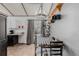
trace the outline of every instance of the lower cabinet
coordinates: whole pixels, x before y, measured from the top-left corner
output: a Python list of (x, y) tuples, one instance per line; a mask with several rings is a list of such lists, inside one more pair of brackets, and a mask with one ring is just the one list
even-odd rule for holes
[(12, 46), (18, 43), (18, 35), (8, 35), (8, 46)]
[(0, 56), (7, 56), (7, 40), (0, 40)]

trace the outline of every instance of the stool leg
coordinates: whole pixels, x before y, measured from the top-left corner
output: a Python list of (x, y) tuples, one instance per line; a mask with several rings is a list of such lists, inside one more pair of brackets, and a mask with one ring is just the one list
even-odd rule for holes
[(41, 57), (42, 55), (42, 46), (41, 48)]
[(63, 49), (62, 51), (63, 47), (61, 47), (61, 57), (63, 53)]

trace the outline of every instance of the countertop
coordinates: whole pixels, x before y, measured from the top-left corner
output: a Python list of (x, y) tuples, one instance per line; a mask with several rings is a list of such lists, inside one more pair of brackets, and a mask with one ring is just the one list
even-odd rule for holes
[(9, 35), (24, 35), (22, 34), (6, 34)]

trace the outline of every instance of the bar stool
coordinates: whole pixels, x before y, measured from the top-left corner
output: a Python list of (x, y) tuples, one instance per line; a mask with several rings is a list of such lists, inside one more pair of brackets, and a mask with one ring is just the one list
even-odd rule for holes
[(63, 41), (51, 41), (50, 44), (50, 56), (62, 56), (63, 50)]

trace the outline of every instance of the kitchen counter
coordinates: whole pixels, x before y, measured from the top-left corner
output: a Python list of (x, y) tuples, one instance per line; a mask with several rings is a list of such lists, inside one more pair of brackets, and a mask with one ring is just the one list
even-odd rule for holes
[(24, 35), (22, 34), (6, 34), (9, 35)]

